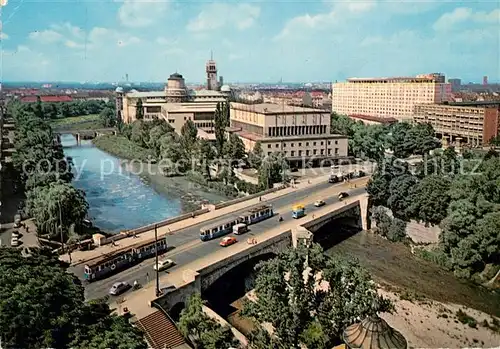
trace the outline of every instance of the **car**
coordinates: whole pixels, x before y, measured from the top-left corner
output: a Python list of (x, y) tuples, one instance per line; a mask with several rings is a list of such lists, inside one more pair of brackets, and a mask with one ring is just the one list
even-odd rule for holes
[(314, 202), (314, 206), (319, 207), (323, 206), (324, 204), (325, 206), (325, 201), (321, 200), (318, 200)]
[(234, 237), (225, 237), (221, 240), (220, 245), (220, 246), (225, 247), (229, 246), (237, 242), (237, 239)]
[(341, 200), (349, 196), (349, 194), (345, 192), (340, 192), (338, 198), (339, 196), (339, 200)]
[(115, 296), (120, 294), (126, 291), (131, 287), (129, 283), (121, 281), (114, 284), (113, 284), (109, 291), (109, 294)]
[[(175, 264), (171, 259), (164, 259), (166, 260), (162, 260), (158, 261), (158, 271), (161, 271), (167, 269), (171, 267)], [(157, 266), (155, 263), (153, 266), (154, 271), (155, 270), (157, 270)]]

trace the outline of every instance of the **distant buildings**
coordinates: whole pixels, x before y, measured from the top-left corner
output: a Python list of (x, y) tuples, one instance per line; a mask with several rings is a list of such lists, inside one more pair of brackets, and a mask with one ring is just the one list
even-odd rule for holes
[(451, 90), (452, 92), (456, 92), (460, 91), (461, 87), (461, 79), (455, 78), (453, 79), (448, 79), (448, 82), (451, 86)]
[(136, 110), (139, 99), (141, 100), (143, 110), (144, 120), (152, 120), (155, 118), (163, 119), (173, 126), (179, 134), (182, 127), (187, 120), (192, 120), (201, 132), (201, 135), (210, 139), (213, 138), (213, 118), (217, 103), (227, 101), (231, 94), (231, 89), (227, 86), (218, 87), (216, 63), (212, 60), (209, 60), (206, 65), (207, 83), (207, 89), (203, 90), (190, 90), (186, 86), (184, 77), (178, 73), (171, 74), (167, 82), (163, 91), (159, 91), (139, 92), (135, 90), (125, 93), (121, 87), (116, 89), (116, 103), (118, 116), (122, 118), (123, 122), (130, 123), (136, 120)]
[(261, 143), (264, 155), (270, 155), (276, 152), (282, 153), (293, 165), (298, 166), (304, 160), (310, 160), (316, 162), (326, 159), (339, 159), (347, 156), (348, 145), (346, 136), (330, 134), (330, 112), (309, 108), (267, 103), (253, 104), (231, 103), (229, 132), (237, 134), (242, 140), (247, 151), (251, 151), (257, 142)]
[(500, 131), (500, 101), (498, 102), (466, 102), (442, 104), (431, 104), (417, 105), (415, 109), (414, 121), (420, 123), (430, 123), (438, 136), (448, 138), (450, 142), (463, 142), (475, 147), (489, 144), (490, 139), (498, 135)]
[(445, 77), (441, 74), (426, 74), (413, 77), (371, 78), (352, 78), (344, 82), (332, 84), (332, 111), (344, 115), (364, 115), (382, 118), (393, 118), (399, 121), (412, 120), (415, 105), (440, 103), (451, 99), (451, 85), (445, 82)]
[(300, 90), (296, 91), (263, 91), (264, 102), (269, 103), (290, 105), (310, 107), (330, 111), (331, 109), (331, 99), (327, 92), (319, 91), (313, 91), (309, 92)]

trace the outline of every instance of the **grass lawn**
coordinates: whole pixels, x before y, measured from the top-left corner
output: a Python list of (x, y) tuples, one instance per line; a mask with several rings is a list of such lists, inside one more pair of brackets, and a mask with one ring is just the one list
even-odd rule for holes
[(89, 122), (98, 121), (100, 120), (99, 114), (91, 114), (89, 115), (84, 115), (72, 117), (63, 118), (59, 118), (51, 121), (51, 126), (54, 127), (64, 126), (73, 124), (77, 124)]

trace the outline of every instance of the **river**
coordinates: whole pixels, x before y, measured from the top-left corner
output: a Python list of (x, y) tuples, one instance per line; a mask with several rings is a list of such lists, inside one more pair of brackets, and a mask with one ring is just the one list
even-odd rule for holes
[(86, 192), (86, 200), (89, 204), (89, 215), (94, 224), (102, 230), (112, 232), (135, 228), (181, 214), (183, 210), (181, 197), (173, 194), (159, 193), (149, 185), (145, 179), (127, 169), (123, 161), (96, 148), (91, 141), (82, 141), (80, 146), (76, 146), (76, 139), (71, 135), (62, 135), (61, 139), (65, 155), (73, 159), (75, 176), (73, 186)]

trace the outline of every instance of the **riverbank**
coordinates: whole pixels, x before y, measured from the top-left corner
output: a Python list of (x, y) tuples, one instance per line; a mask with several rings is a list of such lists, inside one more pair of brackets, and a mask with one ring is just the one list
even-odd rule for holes
[(78, 130), (88, 130), (93, 129), (100, 128), (104, 127), (99, 114), (91, 114), (87, 115), (84, 115), (72, 117), (60, 118), (50, 121), (50, 126), (55, 130), (63, 131)]
[(92, 142), (95, 146), (101, 150), (117, 157), (121, 159), (136, 160), (144, 161), (153, 157), (153, 153), (151, 150), (141, 147), (127, 139), (126, 137), (118, 135), (103, 135), (94, 139)]
[[(145, 164), (139, 176), (145, 180), (147, 184), (153, 188), (158, 192), (168, 196), (176, 196), (181, 198), (182, 208), (182, 212), (189, 212), (200, 208), (201, 204), (205, 202), (215, 204), (229, 200), (230, 198), (225, 196), (214, 190), (211, 190), (201, 185), (190, 181), (186, 178), (181, 176), (173, 177), (164, 176), (158, 165), (154, 164)], [(138, 172), (140, 165), (136, 163), (132, 165), (134, 170)]]
[(328, 249), (326, 253), (330, 255), (337, 254), (345, 255), (357, 258), (361, 264), (369, 271), (375, 281), (383, 287), (390, 290), (396, 290), (405, 298), (411, 300), (419, 300), (430, 299), (438, 302), (460, 304), (496, 316), (500, 316), (500, 293), (468, 282), (459, 280), (451, 273), (430, 262), (424, 260), (412, 254), (409, 248), (403, 244), (390, 242), (369, 232), (361, 232), (353, 236), (348, 237), (340, 243)]

